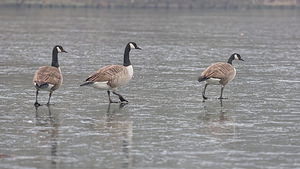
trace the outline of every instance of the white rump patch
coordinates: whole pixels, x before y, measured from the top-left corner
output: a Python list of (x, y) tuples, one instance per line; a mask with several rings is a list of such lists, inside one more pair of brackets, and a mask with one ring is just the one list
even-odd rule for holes
[(220, 82), (221, 79), (217, 78), (211, 78), (205, 81), (205, 82), (209, 84), (216, 85), (221, 85)]
[(131, 49), (135, 49), (135, 46), (131, 43), (129, 44)]
[[(46, 88), (37, 88), (41, 91), (50, 91), (51, 89), (54, 85), (52, 84), (48, 84), (48, 87)], [(34, 81), (34, 86), (36, 86), (36, 83)]]
[(91, 86), (98, 89), (103, 90), (111, 90), (112, 89), (107, 83), (109, 82), (107, 81), (103, 82), (94, 82), (94, 83), (89, 86)]
[(50, 91), (51, 89), (54, 85), (52, 84), (48, 84), (48, 87), (44, 89), (41, 90), (43, 90)]

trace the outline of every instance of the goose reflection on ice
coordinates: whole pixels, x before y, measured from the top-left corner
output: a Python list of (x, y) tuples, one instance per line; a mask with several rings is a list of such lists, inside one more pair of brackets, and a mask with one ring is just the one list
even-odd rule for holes
[(128, 103), (123, 104), (122, 102), (119, 106), (119, 108), (111, 108), (111, 104), (108, 105), (107, 114), (106, 126), (114, 129), (120, 133), (121, 138), (120, 138), (122, 146), (122, 151), (125, 156), (125, 160), (126, 159), (122, 165), (123, 168), (131, 168), (132, 164), (131, 148), (132, 146), (132, 137), (133, 127), (132, 129), (133, 122), (127, 118), (115, 116), (117, 115), (115, 114), (120, 112), (120, 110)]
[[(231, 116), (233, 115), (227, 111), (229, 110), (225, 110), (223, 102), (225, 101), (220, 100), (220, 103), (213, 103), (205, 102), (204, 108), (204, 112), (205, 112), (203, 116), (199, 116), (202, 128), (204, 131), (204, 133), (211, 135), (218, 138), (225, 139), (229, 138), (235, 135), (236, 131), (235, 130), (235, 118)], [(220, 104), (220, 106), (219, 106), (215, 104)]]
[[(111, 151), (112, 148), (113, 150), (122, 153), (122, 161), (119, 161), (122, 168), (131, 168), (132, 164), (132, 157), (131, 152), (132, 142), (133, 122), (125, 111), (122, 110), (126, 104), (109, 104), (106, 111), (106, 115), (101, 119), (95, 120), (90, 127), (90, 130), (94, 130), (102, 134), (98, 137), (98, 141), (105, 144), (101, 144), (102, 149), (106, 149), (108, 144)], [(113, 154), (106, 154), (106, 160), (110, 160), (104, 163), (111, 163), (113, 158), (115, 158)]]
[(37, 134), (37, 139), (41, 142), (45, 142), (50, 144), (51, 150), (51, 160), (52, 168), (58, 168), (57, 165), (58, 157), (57, 159), (58, 139), (59, 136), (58, 129), (60, 125), (59, 123), (58, 114), (56, 113), (52, 114), (50, 106), (51, 105), (47, 106), (47, 110), (43, 109), (45, 107), (36, 107), (36, 126), (39, 128)]

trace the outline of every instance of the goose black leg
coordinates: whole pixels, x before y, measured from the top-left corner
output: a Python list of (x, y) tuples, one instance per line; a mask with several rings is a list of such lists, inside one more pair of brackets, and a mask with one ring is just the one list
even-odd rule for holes
[(113, 94), (117, 95), (119, 98), (121, 102), (129, 102), (127, 100), (123, 98), (124, 97), (119, 94), (113, 91)]
[(109, 90), (107, 91), (109, 99), (109, 103), (119, 103), (117, 102), (112, 101), (110, 95), (110, 91)]
[(47, 105), (48, 107), (50, 105), (50, 101), (52, 94), (53, 91), (50, 91)]
[(221, 88), (221, 94), (219, 98), (217, 99), (227, 99), (222, 97), (224, 87), (223, 85)]
[(208, 99), (205, 95), (206, 87), (207, 89), (208, 84), (205, 84), (205, 86), (202, 93), (202, 96), (204, 100)]
[(38, 99), (38, 90), (36, 90), (36, 102), (34, 104), (35, 107), (42, 106), (38, 103), (37, 99), (38, 101), (37, 97)]

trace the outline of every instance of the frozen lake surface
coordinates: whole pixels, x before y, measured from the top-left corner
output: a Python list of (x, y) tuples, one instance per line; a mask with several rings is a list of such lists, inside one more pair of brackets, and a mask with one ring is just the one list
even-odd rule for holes
[[(0, 81), (0, 140), (0, 168), (6, 169), (57, 168), (213, 168), (262, 168), (266, 169), (291, 168), (300, 168), (300, 12), (296, 10), (218, 11), (154, 10), (106, 10), (66, 9), (0, 9), (0, 16)], [(122, 64), (124, 48), (128, 41), (135, 41), (143, 50), (131, 52), (130, 56), (134, 69), (134, 77), (128, 85), (122, 87), (117, 91), (130, 101), (127, 105), (113, 104), (109, 105), (106, 92), (79, 86), (88, 75), (105, 65), (114, 64)], [(57, 44), (61, 44), (68, 53), (59, 55), (59, 62), (63, 73), (64, 81), (60, 89), (53, 93), (51, 106), (34, 107), (35, 93), (32, 83), (33, 74), (41, 66), (50, 65), (52, 48)], [(197, 82), (197, 76), (212, 63), (224, 61), (234, 52), (240, 53), (245, 62), (233, 61), (237, 73), (236, 78), (225, 87), (223, 95), (229, 99), (219, 102), (220, 86), (209, 86), (206, 93), (209, 98), (206, 102), (202, 102), (201, 92), (205, 84)], [(40, 92), (39, 100), (44, 105), (48, 98), (48, 92)]]

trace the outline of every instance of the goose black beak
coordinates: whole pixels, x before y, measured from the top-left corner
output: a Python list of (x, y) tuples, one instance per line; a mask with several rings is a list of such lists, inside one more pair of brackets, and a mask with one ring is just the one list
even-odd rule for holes
[(245, 60), (241, 59), (239, 60), (243, 61)]
[(61, 52), (67, 53), (68, 53), (68, 52), (64, 50)]
[(136, 49), (141, 50), (143, 50), (139, 47), (136, 47)]

